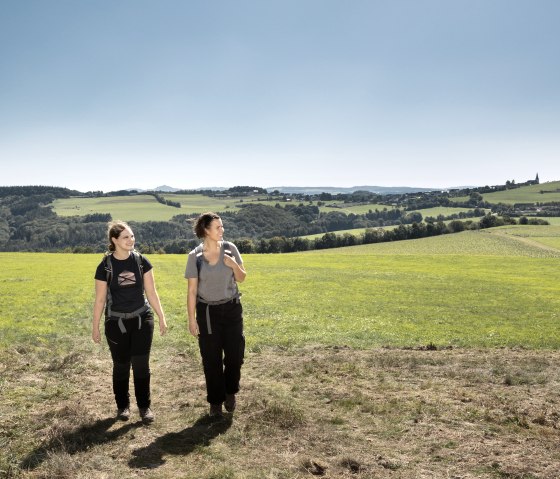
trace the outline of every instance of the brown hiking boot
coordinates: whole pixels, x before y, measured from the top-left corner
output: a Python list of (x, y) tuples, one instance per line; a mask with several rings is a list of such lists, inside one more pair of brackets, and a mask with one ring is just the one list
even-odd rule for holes
[(139, 410), (141, 419), (144, 424), (148, 424), (153, 422), (154, 420), (154, 415), (150, 408), (146, 408), (140, 408)]
[(236, 399), (235, 394), (226, 394), (224, 405), (226, 411), (231, 413), (235, 411), (236, 405)]
[(209, 413), (210, 417), (217, 417), (222, 415), (222, 403), (218, 403), (220, 404), (210, 404), (210, 409)]

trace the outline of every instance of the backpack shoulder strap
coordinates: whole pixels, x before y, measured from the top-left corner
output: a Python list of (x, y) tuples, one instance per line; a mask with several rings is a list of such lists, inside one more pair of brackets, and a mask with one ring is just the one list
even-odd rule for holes
[(140, 275), (140, 279), (143, 289), (143, 276), (144, 272), (143, 261), (143, 257), (141, 253), (135, 250), (134, 249), (132, 253), (135, 259)]
[(196, 263), (198, 275), (200, 275), (201, 265), (202, 267), (203, 255), (203, 244), (201, 243), (194, 249), (196, 261)]
[(106, 273), (106, 280), (108, 285), (110, 285), (112, 278), (113, 272), (111, 258), (111, 254), (109, 253), (104, 256), (103, 260), (104, 266)]

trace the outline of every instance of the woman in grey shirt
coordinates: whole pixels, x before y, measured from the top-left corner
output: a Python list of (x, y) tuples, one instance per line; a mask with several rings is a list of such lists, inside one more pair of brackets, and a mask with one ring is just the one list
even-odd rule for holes
[(194, 232), (203, 242), (189, 253), (185, 275), (188, 281), (187, 309), (190, 333), (198, 338), (207, 388), (207, 400), (210, 404), (210, 416), (218, 416), (222, 414), (222, 404), (228, 412), (233, 412), (236, 405), (236, 394), (239, 390), (240, 372), (244, 357), (245, 341), (243, 333), (243, 318), (237, 283), (243, 282), (246, 276), (241, 257), (234, 243), (223, 241), (224, 226), (221, 219), (217, 214), (209, 212), (199, 216), (194, 225)]

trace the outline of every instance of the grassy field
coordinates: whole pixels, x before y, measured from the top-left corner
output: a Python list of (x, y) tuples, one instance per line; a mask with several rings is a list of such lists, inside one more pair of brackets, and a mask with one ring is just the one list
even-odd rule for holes
[(84, 216), (88, 214), (101, 213), (110, 213), (114, 219), (120, 219), (126, 221), (165, 221), (170, 220), (173, 216), (186, 212), (181, 209), (161, 204), (151, 195), (136, 195), (138, 196), (118, 197), (84, 198), (78, 197), (62, 199), (58, 199), (53, 202), (53, 211), (60, 216)]
[[(355, 229), (339, 230), (332, 232), (336, 234), (337, 236), (341, 236), (345, 234), (350, 234), (356, 236), (358, 236), (365, 233), (366, 228), (353, 228)], [(319, 234), (305, 235), (300, 237), (303, 238), (312, 240), (316, 238), (322, 238), (326, 233), (317, 233)], [(384, 226), (383, 229), (390, 230), (395, 228), (398, 226), (394, 226)]]
[(442, 215), (445, 217), (464, 212), (472, 211), (472, 209), (465, 208), (439, 207), (435, 207), (431, 208), (416, 210), (421, 213), (424, 218), (430, 216), (436, 218), (440, 215)]
[(45, 478), (128, 478), (275, 479), (312, 477), (395, 478), (555, 478), (560, 467), (559, 359), (560, 251), (555, 241), (560, 237), (560, 226), (521, 227), (517, 226), (416, 240), (285, 255), (245, 255), (248, 279), (242, 286), (247, 346), (238, 411), (231, 417), (212, 422), (206, 415), (203, 377), (195, 341), (186, 333), (184, 256), (150, 255), (170, 329), (166, 337), (155, 336), (152, 359), (155, 424), (145, 428), (135, 418), (127, 423), (115, 423), (110, 388), (110, 361), (107, 345), (94, 346), (89, 339), (94, 270), (101, 255), (1, 254), (0, 386), (0, 477)]
[[(242, 202), (236, 198), (213, 198), (201, 195), (169, 195), (163, 196), (172, 201), (177, 201), (181, 203), (181, 208), (176, 208), (164, 205), (156, 201), (152, 195), (140, 195), (128, 197), (78, 198), (57, 199), (53, 204), (53, 211), (61, 216), (82, 216), (95, 213), (110, 213), (113, 218), (118, 218), (127, 221), (169, 221), (174, 215), (183, 214), (200, 213), (206, 211), (238, 211), (241, 204), (262, 204), (270, 206), (277, 204), (284, 206), (289, 203), (280, 201), (267, 201), (254, 198), (244, 198)], [(391, 206), (378, 204), (358, 205), (353, 206), (340, 204), (340, 207), (331, 207), (326, 205), (339, 203), (332, 201), (318, 208), (324, 213), (335, 212), (341, 212), (345, 214), (362, 214), (376, 210), (391, 209)], [(464, 208), (437, 207), (418, 211), (425, 217), (442, 215), (446, 216), (468, 210)], [(352, 235), (357, 232), (353, 230), (348, 230)], [(358, 230), (363, 233), (363, 228)], [(317, 204), (315, 203), (302, 203), (306, 204)]]
[[(113, 218), (119, 218), (128, 221), (166, 221), (179, 214), (201, 213), (205, 211), (223, 212), (228, 211), (238, 211), (242, 204), (262, 204), (274, 207), (277, 203), (283, 206), (291, 203), (279, 200), (264, 200), (260, 196), (239, 198), (227, 197), (211, 197), (200, 194), (162, 194), (163, 198), (181, 203), (181, 208), (170, 207), (157, 202), (153, 196), (149, 195), (91, 198), (76, 197), (56, 200), (52, 203), (54, 212), (61, 216), (82, 216), (95, 213), (110, 213)], [(370, 210), (392, 208), (391, 206), (377, 204), (359, 205), (354, 206), (341, 204), (339, 208), (334, 208), (326, 205), (339, 204), (334, 201), (327, 201), (319, 210), (325, 212), (337, 211), (347, 214), (351, 213), (358, 214), (366, 213)]]
[[(525, 186), (518, 188), (490, 193), (483, 194), (484, 200), (494, 204), (499, 203), (511, 204), (520, 203), (555, 202), (560, 201), (560, 180), (553, 182), (549, 182), (536, 185)], [(459, 197), (457, 198), (452, 198), (452, 201), (467, 201), (469, 197)], [(545, 194), (540, 192), (546, 191)]]
[(546, 221), (551, 225), (560, 225), (560, 217), (537, 217)]
[(166, 221), (179, 214), (201, 213), (205, 211), (238, 211), (239, 200), (232, 198), (214, 198), (198, 194), (191, 195), (162, 195), (167, 199), (181, 203), (181, 209), (161, 204), (152, 195), (144, 195), (113, 197), (87, 198), (76, 197), (56, 200), (52, 203), (54, 212), (61, 216), (82, 216), (94, 213), (110, 213), (113, 218), (118, 218), (127, 221)]

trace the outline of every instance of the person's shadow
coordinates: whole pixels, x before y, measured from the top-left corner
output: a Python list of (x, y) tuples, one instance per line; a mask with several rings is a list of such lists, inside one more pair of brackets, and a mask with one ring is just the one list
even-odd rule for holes
[(84, 425), (72, 432), (57, 436), (33, 450), (21, 461), (20, 465), (21, 469), (35, 469), (48, 457), (49, 453), (63, 451), (69, 454), (73, 454), (85, 451), (94, 446), (113, 441), (129, 431), (142, 425), (142, 421), (131, 422), (118, 429), (107, 431), (118, 420), (115, 418), (108, 418), (103, 420), (99, 420), (91, 424)]
[(181, 431), (168, 433), (159, 437), (153, 442), (147, 446), (132, 451), (133, 458), (129, 460), (129, 467), (134, 468), (157, 468), (165, 463), (164, 456), (168, 454), (175, 455), (187, 455), (200, 446), (206, 446), (210, 445), (212, 439), (227, 431), (232, 426), (232, 418), (230, 415), (217, 419), (205, 415), (201, 417), (191, 426)]

